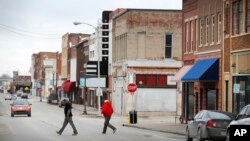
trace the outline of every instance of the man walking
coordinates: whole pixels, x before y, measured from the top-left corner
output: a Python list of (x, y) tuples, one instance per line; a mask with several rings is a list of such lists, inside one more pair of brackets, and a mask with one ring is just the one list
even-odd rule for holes
[(55, 132), (60, 135), (61, 135), (64, 129), (67, 125), (69, 122), (70, 124), (73, 129), (73, 134), (71, 135), (77, 135), (78, 133), (72, 119), (72, 115), (73, 116), (71, 111), (72, 107), (72, 105), (70, 101), (67, 101), (65, 106), (64, 109), (65, 118), (63, 124), (62, 128), (58, 131)]
[(105, 100), (103, 105), (102, 108), (102, 113), (105, 119), (103, 130), (103, 132), (101, 133), (106, 134), (107, 127), (110, 127), (113, 131), (114, 134), (116, 132), (116, 128), (108, 122), (110, 121), (110, 120), (113, 113), (113, 109), (112, 106), (108, 100)]

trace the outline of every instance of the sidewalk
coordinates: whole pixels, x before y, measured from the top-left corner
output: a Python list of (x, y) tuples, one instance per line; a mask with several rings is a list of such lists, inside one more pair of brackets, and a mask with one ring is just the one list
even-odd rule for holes
[[(155, 117), (157, 116), (149, 117), (137, 117), (137, 121), (139, 121), (135, 124), (132, 124), (128, 123), (128, 117), (124, 116), (120, 116), (114, 115), (113, 116), (116, 120), (117, 118), (122, 120), (119, 121), (124, 121), (122, 124), (122, 126), (137, 128), (155, 131), (170, 133), (185, 135), (186, 131), (186, 124), (180, 124), (178, 118), (175, 122), (175, 117), (173, 116)], [(98, 110), (95, 108), (90, 107), (86, 107), (87, 109), (87, 115), (83, 115), (81, 116), (88, 117), (102, 118), (102, 116), (100, 115), (98, 115)], [(81, 111), (83, 111), (83, 105), (73, 104), (73, 109)]]

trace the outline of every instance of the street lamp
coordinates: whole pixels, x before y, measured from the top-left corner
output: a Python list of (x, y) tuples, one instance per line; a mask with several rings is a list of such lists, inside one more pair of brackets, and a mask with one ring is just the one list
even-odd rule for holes
[(97, 63), (98, 67), (97, 65), (98, 71), (98, 82), (99, 80), (98, 85), (97, 93), (98, 99), (98, 111), (99, 115), (101, 113), (100, 108), (101, 101), (100, 98), (101, 94), (99, 94), (101, 88), (100, 87), (100, 51), (99, 47), (100, 49), (99, 44), (99, 27), (100, 26), (96, 27), (88, 23), (82, 22), (73, 22), (74, 25), (78, 25), (82, 24), (90, 26), (95, 29), (97, 44), (97, 55), (98, 53), (97, 61), (98, 65)]
[(86, 102), (86, 88), (85, 90), (86, 86), (86, 70), (87, 66), (86, 62), (83, 66), (84, 70), (84, 86), (82, 90), (83, 96), (83, 103), (84, 107), (83, 114), (87, 115)]

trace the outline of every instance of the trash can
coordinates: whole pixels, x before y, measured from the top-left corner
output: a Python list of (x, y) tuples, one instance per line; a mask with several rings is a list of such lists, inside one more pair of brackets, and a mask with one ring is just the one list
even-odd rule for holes
[(131, 111), (129, 111), (129, 120), (131, 124), (136, 124), (137, 122), (137, 111), (133, 110)]

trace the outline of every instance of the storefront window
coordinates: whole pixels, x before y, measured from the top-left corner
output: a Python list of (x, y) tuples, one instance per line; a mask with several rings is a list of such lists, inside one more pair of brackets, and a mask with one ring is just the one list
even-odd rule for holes
[(238, 73), (241, 74), (250, 74), (250, 63), (248, 62), (250, 58), (250, 54), (241, 54), (243, 55), (239, 55), (238, 58)]
[(250, 63), (248, 62), (250, 59), (250, 53), (245, 53), (243, 54), (237, 54), (233, 55), (231, 67), (232, 67), (233, 74), (237, 75), (238, 74), (250, 74)]
[(233, 110), (234, 113), (238, 113), (245, 105), (250, 104), (250, 76), (234, 76), (233, 79)]

